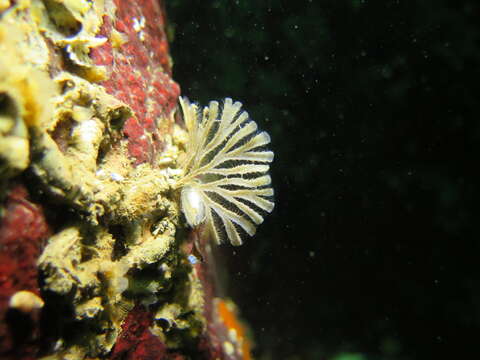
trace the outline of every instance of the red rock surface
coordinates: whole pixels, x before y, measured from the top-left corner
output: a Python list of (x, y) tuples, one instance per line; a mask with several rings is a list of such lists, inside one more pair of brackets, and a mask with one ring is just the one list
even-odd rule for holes
[(100, 34), (110, 39), (113, 33), (118, 34), (124, 38), (123, 44), (112, 45), (112, 41), (108, 41), (103, 45), (92, 50), (91, 55), (95, 63), (106, 67), (109, 78), (101, 83), (109, 93), (128, 104), (136, 114), (127, 120), (124, 127), (124, 132), (128, 139), (128, 148), (131, 156), (136, 159), (136, 163), (153, 162), (158, 151), (162, 149), (162, 135), (167, 129), (158, 129), (158, 118), (169, 115), (176, 105), (180, 90), (179, 86), (171, 79), (171, 64), (168, 44), (165, 32), (165, 14), (159, 0), (146, 0), (128, 1), (114, 0), (117, 7), (115, 18), (104, 15), (104, 23)]
[[(51, 234), (41, 206), (35, 204), (29, 200), (27, 190), (21, 185), (17, 185), (10, 190), (3, 206), (5, 215), (1, 218), (0, 233), (0, 359), (34, 359), (36, 351), (35, 338), (38, 334), (34, 333), (38, 330), (38, 318), (34, 315), (30, 317), (12, 313), (8, 308), (10, 298), (16, 291), (27, 290), (39, 295), (39, 290), (37, 280), (38, 276), (36, 262), (43, 243)], [(9, 319), (17, 320), (21, 319), (27, 322), (31, 321), (33, 326), (28, 329), (22, 329), (18, 323), (13, 323)]]
[(161, 343), (158, 337), (152, 334), (149, 329), (152, 323), (152, 315), (144, 308), (140, 306), (136, 306), (127, 316), (122, 327), (122, 332), (118, 339), (111, 356), (111, 360), (155, 360), (170, 359), (167, 355), (167, 350), (165, 345)]

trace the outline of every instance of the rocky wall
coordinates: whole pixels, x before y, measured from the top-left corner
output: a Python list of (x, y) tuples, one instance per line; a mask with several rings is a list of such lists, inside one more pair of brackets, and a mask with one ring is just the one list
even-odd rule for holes
[(185, 150), (186, 132), (176, 109), (180, 88), (172, 79), (172, 65), (165, 32), (166, 18), (161, 2), (150, 0), (127, 1), (47, 0), (0, 1), (0, 187), (1, 212), (0, 243), (0, 358), (6, 359), (250, 359), (250, 346), (242, 324), (238, 321), (233, 303), (216, 297), (213, 262), (207, 239), (196, 239), (186, 226), (179, 209), (179, 194), (174, 185), (180, 174), (178, 159)]

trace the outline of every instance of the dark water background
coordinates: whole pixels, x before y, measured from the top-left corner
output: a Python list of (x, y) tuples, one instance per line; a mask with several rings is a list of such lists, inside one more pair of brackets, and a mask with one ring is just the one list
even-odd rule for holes
[(343, 359), (456, 359), (477, 358), (480, 338), (480, 250), (478, 178), (480, 127), (480, 2), (471, 0), (377, 1), (358, 0), (276, 1), (167, 1), (175, 76), (185, 96), (203, 103), (228, 96), (241, 101), (259, 126), (270, 133), (276, 157), (272, 170), (277, 206), (253, 238), (240, 248), (223, 247), (229, 275), (229, 291), (251, 326), (257, 345), (254, 356), (261, 359), (339, 359), (339, 353), (351, 353)]

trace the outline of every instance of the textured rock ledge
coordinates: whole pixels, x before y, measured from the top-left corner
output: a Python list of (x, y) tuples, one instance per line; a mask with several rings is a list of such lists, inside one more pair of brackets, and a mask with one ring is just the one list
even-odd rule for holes
[(160, 4), (155, 1), (24, 0), (0, 2), (0, 171), (2, 216), (0, 232), (0, 357), (7, 359), (188, 359), (250, 359), (249, 343), (232, 303), (215, 297), (215, 286), (209, 261), (213, 262), (207, 239), (198, 240), (204, 262), (192, 257), (192, 239), (180, 218), (177, 193), (172, 186), (178, 176), (177, 159), (185, 150), (185, 132), (174, 116), (180, 88), (171, 78), (171, 63), (165, 31), (165, 14)]

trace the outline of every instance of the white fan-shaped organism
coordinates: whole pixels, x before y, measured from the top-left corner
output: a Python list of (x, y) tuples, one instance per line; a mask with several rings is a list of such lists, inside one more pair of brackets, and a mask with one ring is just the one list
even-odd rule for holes
[(269, 163), (273, 161), (274, 153), (265, 147), (271, 142), (268, 133), (257, 131), (257, 124), (249, 118), (249, 114), (241, 109), (241, 102), (234, 102), (229, 98), (224, 99), (223, 107), (213, 100), (201, 112), (196, 104), (191, 104), (187, 98), (179, 98), (188, 134), (185, 156), (181, 164), (184, 174), (176, 185), (181, 188), (181, 207), (189, 225), (195, 227), (204, 222), (218, 244), (227, 237), (232, 245), (240, 245), (245, 234), (253, 236), (256, 230), (256, 226), (263, 222), (264, 215), (274, 209), (273, 194), (269, 172)]

